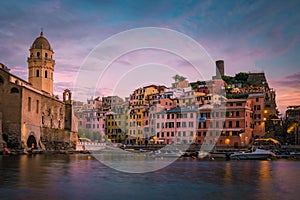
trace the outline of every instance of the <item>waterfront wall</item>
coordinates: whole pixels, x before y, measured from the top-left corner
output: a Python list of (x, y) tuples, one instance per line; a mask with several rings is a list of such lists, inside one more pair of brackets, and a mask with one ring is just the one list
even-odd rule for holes
[(76, 148), (77, 138), (77, 134), (78, 133), (67, 130), (57, 129), (45, 128), (41, 128), (41, 145), (44, 145), (45, 149), (48, 150), (75, 150)]

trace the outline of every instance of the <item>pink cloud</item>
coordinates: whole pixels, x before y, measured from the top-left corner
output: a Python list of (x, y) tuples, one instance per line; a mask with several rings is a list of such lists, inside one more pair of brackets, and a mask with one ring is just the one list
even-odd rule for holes
[(295, 73), (288, 75), (277, 80), (269, 81), (270, 85), (272, 85), (276, 90), (276, 94), (277, 104), (280, 112), (283, 113), (285, 112), (287, 106), (294, 105), (300, 105), (300, 72), (295, 72)]

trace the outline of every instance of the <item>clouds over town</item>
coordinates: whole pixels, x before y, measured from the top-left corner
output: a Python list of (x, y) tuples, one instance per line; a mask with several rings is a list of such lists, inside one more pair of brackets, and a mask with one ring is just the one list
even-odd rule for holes
[[(76, 79), (78, 71), (91, 51), (99, 44), (113, 35), (133, 28), (150, 27), (168, 28), (185, 34), (203, 46), (213, 60), (225, 59), (225, 74), (232, 75), (241, 71), (264, 71), (272, 87), (277, 90), (277, 101), (285, 106), (291, 104), (300, 104), (299, 100), (299, 65), (298, 59), (300, 51), (300, 3), (296, 1), (229, 1), (225, 2), (213, 1), (125, 1), (61, 1), (57, 0), (43, 1), (16, 1), (0, 1), (0, 23), (1, 27), (0, 34), (0, 62), (6, 65), (16, 74), (26, 80), (27, 76), (27, 65), (26, 60), (29, 54), (28, 50), (42, 27), (45, 36), (49, 41), (55, 53), (54, 57), (56, 61), (55, 71), (56, 93), (61, 93), (62, 89), (71, 87)], [(164, 56), (148, 51), (147, 58), (157, 58), (164, 64), (185, 68), (185, 72), (189, 74), (188, 65), (185, 60), (180, 59), (170, 60), (170, 56)], [(121, 62), (129, 61), (133, 64), (132, 60), (140, 61), (142, 53), (137, 53), (130, 56), (116, 61)], [(107, 95), (114, 90), (105, 88), (101, 94)], [(88, 93), (81, 91), (83, 100)], [(190, 77), (195, 81), (196, 77)], [(285, 109), (281, 107), (281, 112)]]

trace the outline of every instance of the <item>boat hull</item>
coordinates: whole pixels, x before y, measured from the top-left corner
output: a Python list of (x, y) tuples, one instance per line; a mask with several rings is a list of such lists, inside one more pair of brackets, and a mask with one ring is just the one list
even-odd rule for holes
[(265, 160), (269, 159), (276, 158), (276, 156), (273, 152), (261, 149), (255, 149), (255, 151), (249, 152), (245, 152), (235, 153), (230, 156), (230, 159), (247, 160)]
[(240, 154), (236, 155), (232, 155), (231, 154), (230, 159), (247, 160), (264, 160), (271, 159), (273, 156), (270, 154), (250, 154), (252, 155), (248, 154)]

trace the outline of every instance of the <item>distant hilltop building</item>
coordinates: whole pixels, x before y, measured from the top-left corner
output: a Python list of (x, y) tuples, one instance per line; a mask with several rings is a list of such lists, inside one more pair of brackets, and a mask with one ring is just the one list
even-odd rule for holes
[(63, 94), (63, 99), (62, 101), (53, 95), (53, 83), (55, 60), (52, 58), (54, 53), (48, 41), (41, 32), (39, 37), (37, 37), (30, 48), (30, 54), (27, 60), (28, 64), (28, 82), (10, 73), (8, 67), (0, 63), (0, 133), (5, 146), (14, 149), (57, 149), (75, 149), (77, 136), (76, 126), (72, 111), (72, 94), (70, 90), (66, 89)]

